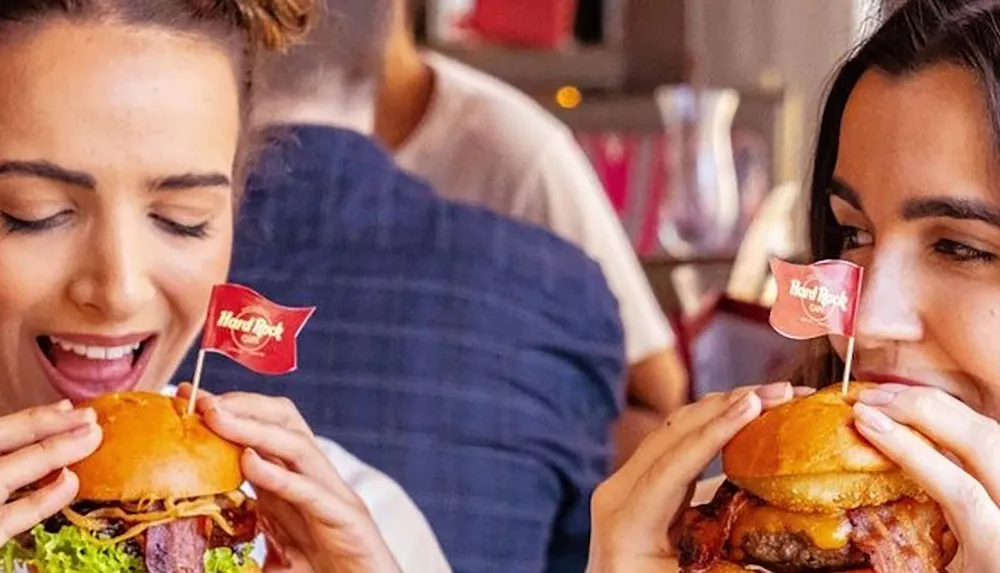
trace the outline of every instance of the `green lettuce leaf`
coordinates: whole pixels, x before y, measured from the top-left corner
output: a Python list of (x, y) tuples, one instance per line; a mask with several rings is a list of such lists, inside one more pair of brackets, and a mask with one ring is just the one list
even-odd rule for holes
[(205, 555), (204, 563), (205, 565), (205, 573), (241, 573), (245, 564), (250, 561), (253, 547), (251, 544), (246, 544), (237, 551), (227, 548), (220, 548), (209, 550)]
[(31, 530), (36, 545), (33, 552), (20, 547), (13, 541), (9, 542), (0, 552), (5, 573), (13, 573), (13, 561), (31, 564), (44, 573), (141, 573), (145, 571), (143, 561), (139, 558), (127, 553), (121, 547), (103, 544), (74, 527), (63, 527), (58, 533), (49, 533), (40, 525)]
[[(12, 540), (0, 548), (0, 573), (16, 573), (15, 564), (30, 564), (45, 573), (146, 573), (143, 560), (124, 551), (121, 546), (111, 546), (101, 543), (90, 536), (84, 534), (76, 527), (64, 527), (57, 533), (48, 533), (40, 524), (31, 531), (35, 544), (34, 550), (28, 550)], [(204, 555), (205, 573), (241, 573), (244, 565), (250, 561), (253, 544), (246, 544), (236, 551), (229, 548), (212, 549)]]

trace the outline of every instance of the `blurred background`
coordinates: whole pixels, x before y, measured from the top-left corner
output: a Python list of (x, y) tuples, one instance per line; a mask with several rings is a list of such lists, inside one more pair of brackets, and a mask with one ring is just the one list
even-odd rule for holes
[(745, 375), (751, 355), (761, 363), (749, 369), (752, 375), (769, 376), (794, 353), (794, 344), (774, 336), (765, 322), (773, 295), (767, 263), (772, 256), (795, 260), (805, 258), (802, 181), (806, 181), (822, 96), (834, 67), (878, 21), (880, 1), (867, 0), (425, 0), (415, 22), (417, 36), (426, 49), (441, 52), (506, 81), (529, 94), (570, 127), (595, 168), (637, 252), (659, 302), (679, 330), (697, 395), (734, 380), (724, 368), (740, 368)]

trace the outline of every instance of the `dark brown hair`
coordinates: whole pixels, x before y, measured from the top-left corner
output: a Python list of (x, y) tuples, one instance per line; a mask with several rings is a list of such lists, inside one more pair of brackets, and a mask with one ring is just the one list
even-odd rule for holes
[[(877, 70), (892, 77), (905, 77), (937, 64), (948, 63), (963, 67), (975, 75), (986, 96), (995, 135), (1000, 132), (1000, 0), (910, 0), (897, 6), (887, 6), (888, 18), (836, 72), (824, 105), (812, 171), (809, 212), (811, 255), (814, 260), (838, 258), (841, 254), (845, 231), (837, 224), (829, 203), (830, 187), (836, 164), (842, 118), (849, 98), (860, 78), (869, 70)], [(821, 340), (812, 350), (810, 358), (796, 377), (796, 381), (814, 386), (827, 384), (841, 375), (844, 366), (825, 340)]]
[(18, 29), (29, 31), (31, 27), (56, 18), (72, 21), (105, 21), (137, 26), (148, 26), (190, 34), (198, 34), (217, 44), (231, 54), (241, 90), (244, 132), (235, 167), (235, 192), (240, 193), (252, 147), (247, 132), (247, 119), (251, 106), (253, 71), (258, 60), (264, 53), (282, 51), (306, 35), (315, 17), (316, 0), (0, 0), (0, 39)]

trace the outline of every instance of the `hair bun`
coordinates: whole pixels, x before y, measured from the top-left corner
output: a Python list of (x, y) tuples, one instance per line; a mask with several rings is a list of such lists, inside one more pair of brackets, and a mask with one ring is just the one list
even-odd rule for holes
[(251, 45), (271, 51), (281, 51), (304, 37), (308, 32), (315, 16), (316, 0), (229, 0), (237, 6), (250, 39)]

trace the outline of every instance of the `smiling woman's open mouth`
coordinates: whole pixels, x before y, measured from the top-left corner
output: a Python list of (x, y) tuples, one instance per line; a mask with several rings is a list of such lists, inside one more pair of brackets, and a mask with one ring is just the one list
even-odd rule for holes
[(43, 368), (53, 386), (69, 399), (79, 401), (107, 392), (130, 390), (137, 384), (148, 362), (157, 337), (150, 333), (118, 337), (68, 334), (60, 335), (43, 335), (36, 338), (38, 354)]

